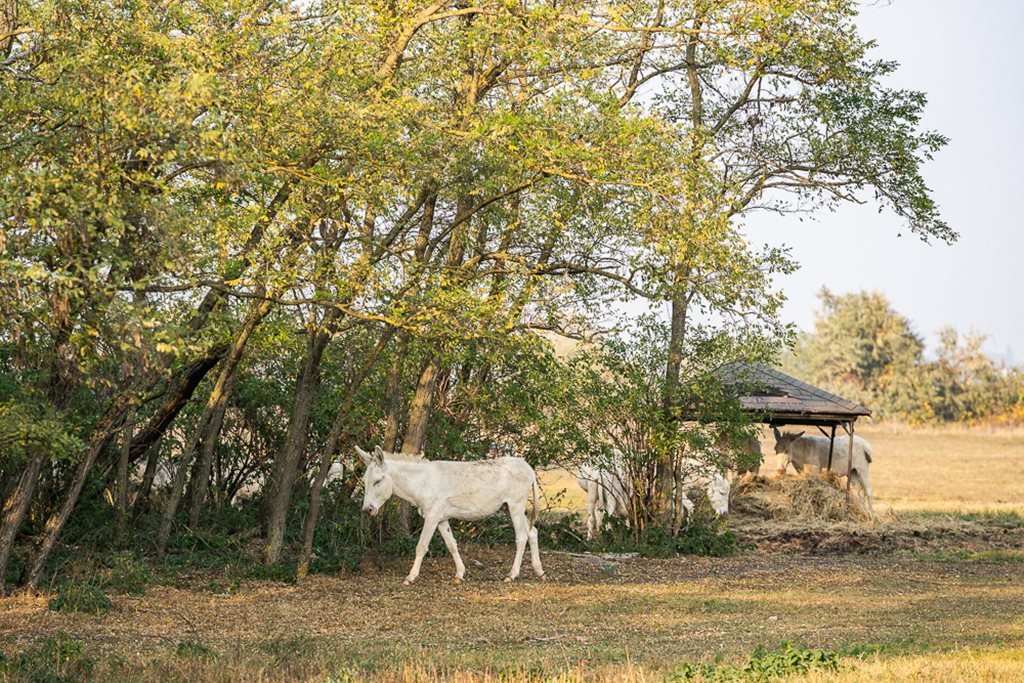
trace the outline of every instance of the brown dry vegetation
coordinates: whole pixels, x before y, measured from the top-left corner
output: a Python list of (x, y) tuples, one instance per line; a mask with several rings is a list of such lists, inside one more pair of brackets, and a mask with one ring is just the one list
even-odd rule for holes
[[(618, 558), (546, 552), (543, 558), (551, 580), (502, 584), (512, 548), (464, 547), (470, 579), (461, 586), (451, 584), (452, 565), (444, 553), (429, 557), (416, 587), (402, 588), (406, 560), (368, 565), (361, 575), (313, 576), (299, 586), (249, 581), (225, 594), (216, 577), (197, 572), (177, 586), (151, 586), (143, 597), (115, 596), (113, 611), (100, 615), (64, 614), (47, 610), (47, 596), (0, 599), (0, 650), (12, 656), (62, 632), (80, 642), (97, 662), (89, 677), (184, 680), (279, 680), (367, 678), (371, 680), (526, 680), (540, 676), (560, 680), (660, 680), (683, 660), (741, 662), (759, 645), (773, 647), (784, 641), (845, 653), (843, 671), (828, 680), (1024, 680), (1024, 526), (1017, 517), (982, 519), (945, 513), (961, 502), (966, 510), (993, 509), (985, 496), (1020, 510), (1019, 471), (1024, 435), (900, 431), (863, 429), (875, 446), (876, 466), (872, 472), (879, 501), (906, 503), (869, 521), (733, 516), (742, 539), (758, 547), (729, 558)], [(966, 486), (949, 482), (963, 474), (963, 459), (986, 463)], [(914, 472), (912, 454), (931, 453), (932, 474), (926, 478)], [(572, 483), (566, 474), (548, 473), (548, 493), (560, 482)], [(779, 483), (774, 495), (797, 482), (795, 475)], [(924, 516), (907, 510), (939, 510)], [(826, 680), (817, 674), (801, 680)]]

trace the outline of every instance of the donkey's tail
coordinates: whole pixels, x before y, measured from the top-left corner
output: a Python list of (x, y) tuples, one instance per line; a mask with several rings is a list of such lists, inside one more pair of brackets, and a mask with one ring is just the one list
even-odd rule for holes
[(535, 527), (539, 509), (539, 490), (537, 481), (535, 477), (532, 487), (533, 487), (533, 504), (530, 523), (532, 528)]
[(864, 441), (864, 454), (866, 459), (869, 464), (873, 462), (872, 457), (872, 450), (870, 444)]

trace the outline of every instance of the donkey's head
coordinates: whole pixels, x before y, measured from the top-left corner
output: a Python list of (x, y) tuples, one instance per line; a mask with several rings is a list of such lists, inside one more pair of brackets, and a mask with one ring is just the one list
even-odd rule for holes
[(806, 432), (802, 431), (795, 433), (782, 433), (776, 427), (772, 427), (775, 438), (775, 452), (777, 456), (777, 470), (780, 474), (784, 473), (790, 462), (790, 457), (789, 452), (793, 443), (802, 436)]
[(729, 509), (730, 487), (729, 481), (725, 477), (720, 474), (716, 473), (713, 477), (708, 487), (707, 492), (709, 501), (716, 515), (721, 516), (728, 514)]
[(380, 446), (376, 447), (372, 453), (367, 452), (356, 446), (356, 452), (366, 465), (366, 471), (364, 475), (364, 498), (362, 510), (374, 517), (393, 494), (394, 484), (385, 462), (384, 453)]

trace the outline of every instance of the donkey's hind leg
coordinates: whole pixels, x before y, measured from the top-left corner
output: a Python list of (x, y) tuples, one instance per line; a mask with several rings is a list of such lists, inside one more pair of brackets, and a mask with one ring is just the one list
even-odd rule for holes
[(528, 534), (528, 540), (530, 548), (532, 567), (537, 577), (542, 579), (546, 578), (546, 576), (541, 563), (538, 540), (538, 533), (535, 526), (530, 526)]
[(512, 567), (505, 581), (514, 581), (519, 575), (524, 554), (529, 535), (530, 528), (529, 521), (526, 515), (524, 506), (520, 504), (518, 506), (509, 504), (509, 514), (515, 531), (516, 539), (516, 552)]

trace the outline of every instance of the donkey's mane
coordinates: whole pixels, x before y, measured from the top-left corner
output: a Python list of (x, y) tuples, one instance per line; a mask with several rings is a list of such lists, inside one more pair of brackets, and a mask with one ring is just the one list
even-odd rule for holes
[(413, 454), (385, 452), (384, 451), (384, 460), (402, 462), (425, 462), (427, 461), (423, 452)]

